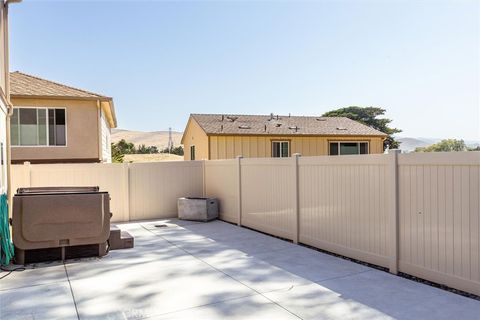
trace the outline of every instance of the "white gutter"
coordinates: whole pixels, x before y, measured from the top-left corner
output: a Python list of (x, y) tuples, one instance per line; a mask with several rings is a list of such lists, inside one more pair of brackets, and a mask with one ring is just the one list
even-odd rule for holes
[(100, 100), (97, 100), (97, 108), (98, 112), (97, 116), (98, 142), (98, 157), (100, 162), (103, 162), (103, 158), (102, 139), (102, 134), (101, 121), (102, 121), (101, 117), (102, 109)]

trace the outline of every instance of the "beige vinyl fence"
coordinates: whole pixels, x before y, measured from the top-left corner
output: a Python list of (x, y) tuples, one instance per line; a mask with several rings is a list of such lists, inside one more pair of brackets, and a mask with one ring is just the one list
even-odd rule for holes
[(393, 152), (385, 155), (371, 155), (304, 157), (297, 155), (282, 159), (264, 158), (260, 159), (242, 158), (227, 160), (124, 164), (15, 165), (13, 171), (13, 186), (97, 185), (111, 193), (114, 221), (166, 218), (176, 217), (176, 199), (181, 196), (211, 196), (219, 198), (221, 219), (287, 239), (388, 268), (393, 273), (403, 272), (469, 292), (480, 295), (480, 152), (398, 154)]
[(295, 210), (296, 193), (295, 186), (295, 176), (294, 172), (295, 166), (291, 158), (277, 159), (269, 158), (251, 159), (241, 159), (241, 207), (240, 224), (257, 230), (288, 239), (293, 239), (295, 232), (295, 221), (296, 217)]
[(355, 155), (357, 156), (299, 158), (299, 192), (300, 196), (299, 219), (299, 241), (306, 244), (385, 267), (389, 267), (389, 245), (388, 230), (389, 204), (392, 181), (390, 175), (389, 161), (393, 156), (385, 155)]
[(399, 270), (403, 272), (444, 284), (480, 295), (480, 205), (480, 152), (463, 153), (411, 154), (401, 154), (398, 159), (399, 171)]
[(204, 175), (205, 179), (205, 194), (220, 199), (219, 206), (219, 215), (221, 219), (229, 222), (238, 223), (239, 190), (239, 172), (238, 159), (229, 159), (227, 160), (219, 160), (205, 161), (205, 171)]
[(206, 194), (220, 198), (223, 219), (261, 231), (342, 255), (388, 268), (393, 273), (403, 272), (469, 292), (480, 295), (480, 152), (398, 154), (395, 150), (389, 154), (327, 157), (301, 157), (297, 155), (284, 159), (241, 159), (222, 161), (208, 161), (206, 165)]
[(101, 190), (109, 192), (111, 199), (111, 210), (113, 214), (112, 221), (117, 222), (124, 221), (175, 217), (177, 213), (177, 198), (185, 196), (203, 196), (203, 161), (190, 161), (188, 162), (170, 162), (119, 164), (64, 164), (12, 165), (12, 187), (14, 191), (20, 187), (53, 186), (99, 186)]

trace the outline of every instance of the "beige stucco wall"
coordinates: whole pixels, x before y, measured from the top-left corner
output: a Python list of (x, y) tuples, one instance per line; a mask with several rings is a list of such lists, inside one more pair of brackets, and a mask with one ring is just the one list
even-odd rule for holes
[(14, 106), (21, 107), (33, 106), (34, 107), (66, 107), (66, 122), (67, 142), (66, 146), (21, 147), (17, 146), (12, 146), (12, 161), (17, 161), (54, 160), (81, 160), (83, 159), (88, 160), (99, 159), (99, 127), (97, 102), (93, 100), (67, 100), (45, 99), (36, 99), (16, 98), (12, 97), (12, 102)]
[(324, 136), (320, 137), (308, 136), (235, 136), (210, 136), (210, 159), (226, 159), (233, 158), (239, 155), (246, 157), (271, 157), (271, 141), (290, 141), (290, 154), (299, 153), (303, 156), (311, 156), (328, 155), (328, 143), (331, 141), (356, 141), (369, 142), (369, 153), (383, 153), (383, 141), (381, 137), (364, 137), (360, 136), (352, 137), (328, 137)]
[(190, 160), (190, 147), (195, 144), (195, 156), (196, 160), (204, 160), (209, 159), (209, 149), (208, 137), (198, 124), (193, 118), (190, 118), (184, 135), (183, 146), (184, 144), (184, 160)]

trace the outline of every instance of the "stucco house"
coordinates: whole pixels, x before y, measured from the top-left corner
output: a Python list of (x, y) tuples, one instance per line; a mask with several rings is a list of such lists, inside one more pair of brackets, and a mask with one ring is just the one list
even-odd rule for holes
[(387, 135), (375, 129), (344, 117), (285, 116), (269, 115), (235, 115), (213, 114), (191, 114), (182, 138), (185, 151), (184, 160), (219, 159), (228, 159), (241, 155), (245, 157), (288, 157), (296, 153), (306, 156), (383, 153), (383, 142)]
[(12, 163), (22, 163), (26, 161), (33, 163), (111, 162), (110, 133), (112, 128), (116, 127), (115, 109), (112, 98), (16, 71), (10, 74), (11, 92), (11, 100), (14, 107), (11, 122)]

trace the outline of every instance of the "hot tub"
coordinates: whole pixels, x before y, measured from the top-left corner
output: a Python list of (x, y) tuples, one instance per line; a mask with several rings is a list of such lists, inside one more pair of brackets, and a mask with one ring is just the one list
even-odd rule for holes
[[(109, 203), (110, 199), (108, 192), (101, 192), (98, 187), (48, 187), (38, 188), (19, 188), (13, 199), (12, 226), (13, 243), (16, 249), (16, 261), (20, 264), (32, 262), (70, 258), (78, 254), (89, 254), (101, 256), (106, 254), (106, 245), (110, 232), (110, 220), (111, 216)], [(31, 260), (26, 256), (30, 254)]]

